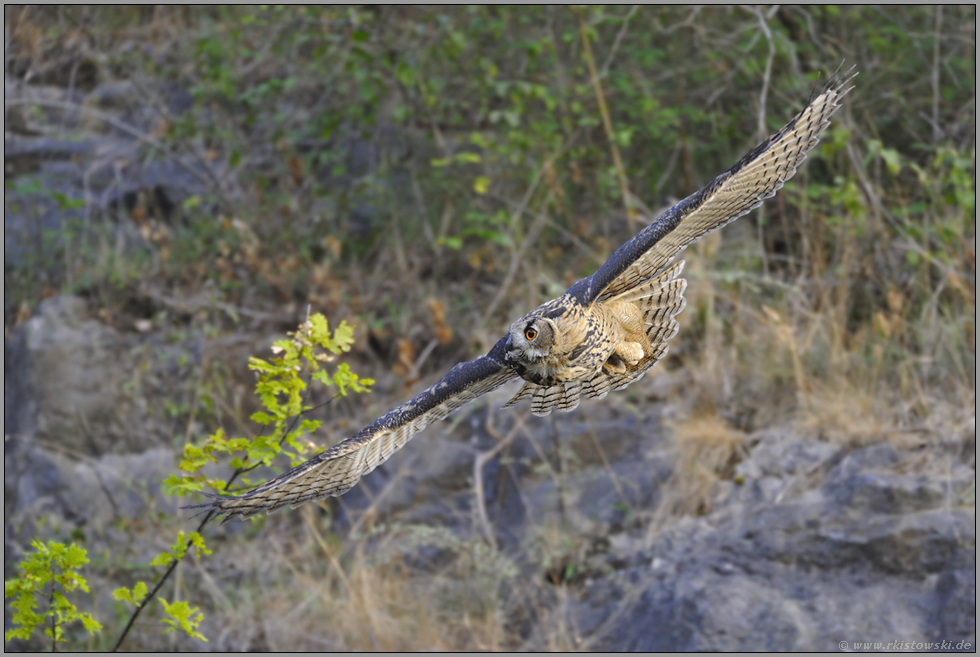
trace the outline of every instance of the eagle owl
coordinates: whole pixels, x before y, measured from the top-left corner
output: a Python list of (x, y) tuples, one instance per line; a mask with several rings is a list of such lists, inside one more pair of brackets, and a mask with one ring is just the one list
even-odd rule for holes
[(349, 438), (287, 472), (237, 497), (219, 497), (207, 506), (219, 515), (244, 517), (344, 493), (428, 425), (446, 417), (462, 406), (518, 377), (524, 384), (505, 407), (530, 398), (532, 414), (547, 415), (554, 409), (567, 411), (577, 407), (582, 396), (599, 399), (643, 376), (667, 351), (667, 341), (679, 330), (675, 317), (684, 307), (683, 261), (672, 261), (689, 244), (745, 214), (773, 196), (795, 172), (830, 121), (855, 74), (837, 71), (821, 92), (792, 120), (702, 189), (665, 211), (620, 248), (592, 275), (572, 285), (562, 296), (547, 302), (513, 323), (509, 330), (484, 357), (457, 365), (433, 386), (379, 418)]

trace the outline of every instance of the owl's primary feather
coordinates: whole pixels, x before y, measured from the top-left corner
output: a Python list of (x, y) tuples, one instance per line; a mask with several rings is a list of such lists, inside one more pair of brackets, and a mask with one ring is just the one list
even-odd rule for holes
[(686, 281), (680, 277), (684, 262), (670, 263), (687, 245), (756, 208), (773, 195), (793, 175), (830, 121), (854, 76), (851, 71), (836, 74), (800, 114), (705, 187), (671, 207), (623, 245), (593, 275), (576, 283), (562, 296), (548, 302), (518, 320), (485, 356), (453, 368), (443, 379), (408, 402), (402, 404), (346, 440), (297, 467), (237, 497), (221, 497), (208, 506), (221, 515), (246, 517), (346, 492), (426, 426), (447, 416), (462, 406), (519, 376), (526, 382), (506, 407), (528, 398), (536, 415), (577, 408), (581, 397), (599, 398), (640, 378), (667, 352), (667, 341), (679, 330), (675, 316), (683, 309)]

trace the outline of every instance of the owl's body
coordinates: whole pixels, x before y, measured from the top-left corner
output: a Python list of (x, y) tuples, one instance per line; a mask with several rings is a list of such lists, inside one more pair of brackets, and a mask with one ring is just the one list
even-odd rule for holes
[(667, 341), (678, 331), (676, 316), (684, 307), (683, 261), (673, 261), (687, 245), (754, 209), (783, 186), (817, 142), (854, 76), (837, 74), (797, 116), (702, 189), (668, 209), (618, 249), (594, 274), (574, 284), (564, 295), (543, 304), (517, 321), (487, 354), (471, 362), (459, 364), (433, 386), (373, 422), (353, 436), (295, 468), (238, 497), (222, 497), (209, 506), (220, 515), (245, 517), (344, 493), (406, 443), (416, 433), (473, 400), (518, 377), (525, 383), (505, 407), (529, 398), (535, 415), (577, 408), (582, 396), (597, 399), (640, 378), (667, 353)]
[[(685, 306), (683, 295), (687, 281), (678, 278), (683, 268), (683, 260), (656, 277), (621, 292), (615, 296), (583, 306), (576, 295), (567, 293), (542, 305), (513, 324), (509, 336), (509, 354), (516, 372), (527, 382), (504, 407), (509, 407), (526, 398), (532, 398), (532, 414), (547, 415), (552, 409), (571, 410), (578, 406), (582, 393), (591, 398), (603, 398), (609, 391), (623, 387), (640, 377), (667, 352), (666, 341), (678, 331), (678, 323), (674, 318)], [(536, 334), (533, 340), (526, 339), (529, 330)]]

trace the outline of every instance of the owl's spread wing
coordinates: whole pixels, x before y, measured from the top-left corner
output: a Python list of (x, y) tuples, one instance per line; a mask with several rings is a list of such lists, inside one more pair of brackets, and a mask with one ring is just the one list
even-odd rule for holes
[(305, 502), (343, 494), (407, 443), (410, 438), (430, 424), (446, 417), (467, 403), (495, 389), (518, 375), (505, 362), (506, 337), (498, 342), (488, 354), (473, 361), (457, 365), (440, 381), (411, 400), (397, 407), (349, 438), (291, 470), (262, 484), (253, 490), (236, 497), (220, 497), (207, 507), (228, 518), (236, 515), (246, 518), (261, 512), (269, 513), (287, 505), (294, 507)]
[(619, 294), (612, 300), (632, 302), (638, 308), (642, 316), (646, 333), (652, 348), (651, 352), (635, 364), (625, 364), (622, 372), (612, 372), (602, 368), (592, 378), (582, 381), (564, 382), (548, 387), (526, 382), (518, 392), (504, 407), (510, 407), (525, 399), (530, 399), (532, 413), (539, 416), (548, 415), (554, 410), (570, 411), (577, 407), (583, 394), (588, 398), (603, 399), (609, 391), (622, 389), (641, 377), (660, 360), (668, 351), (667, 341), (677, 333), (679, 326), (675, 316), (683, 310), (686, 304), (683, 294), (687, 285), (686, 280), (680, 277), (684, 264), (683, 259), (652, 279)]
[(681, 201), (661, 215), (617, 250), (596, 273), (573, 286), (569, 291), (584, 305), (610, 298), (648, 279), (660, 271), (686, 246), (714, 230), (727, 224), (762, 204), (765, 199), (772, 197), (795, 172), (827, 126), (841, 99), (852, 87), (848, 86), (855, 74), (853, 68), (842, 74), (838, 70), (819, 95), (792, 120), (702, 189)]

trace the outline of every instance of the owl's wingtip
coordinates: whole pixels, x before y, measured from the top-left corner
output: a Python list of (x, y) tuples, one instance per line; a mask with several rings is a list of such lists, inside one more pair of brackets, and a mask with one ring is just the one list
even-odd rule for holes
[(224, 524), (236, 516), (242, 519), (246, 519), (255, 513), (247, 513), (233, 507), (229, 506), (228, 502), (232, 502), (241, 498), (233, 496), (224, 496), (213, 493), (201, 492), (201, 494), (214, 500), (203, 504), (186, 505), (179, 507), (182, 510), (192, 510), (201, 509), (189, 517), (193, 519), (208, 514), (203, 522), (208, 522), (217, 518), (221, 518), (220, 524)]

